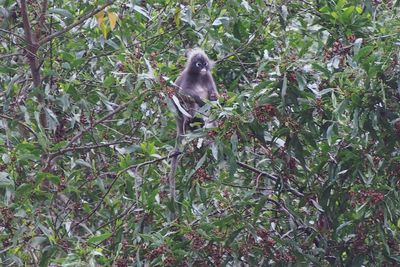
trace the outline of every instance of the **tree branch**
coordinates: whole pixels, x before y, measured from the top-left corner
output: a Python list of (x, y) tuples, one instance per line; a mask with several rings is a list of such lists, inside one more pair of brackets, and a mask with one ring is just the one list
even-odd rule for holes
[(21, 16), (22, 14), (24, 32), (25, 36), (25, 39), (24, 39), (29, 45), (33, 45), (33, 40), (30, 23), (27, 10), (26, 1), (24, 0), (20, 0)]
[(61, 35), (69, 31), (75, 27), (83, 23), (88, 19), (95, 15), (106, 8), (107, 7), (114, 3), (114, 1), (112, 0), (108, 0), (103, 6), (99, 7), (88, 13), (83, 16), (75, 22), (71, 24), (63, 29), (45, 37), (39, 40), (38, 44), (40, 46), (50, 41), (55, 38), (59, 37)]
[(237, 164), (242, 167), (258, 174), (260, 174), (267, 177), (276, 182), (277, 180), (278, 182), (279, 178), (266, 172), (259, 170), (251, 166), (239, 161), (236, 161)]
[[(279, 178), (266, 172), (259, 170), (251, 166), (239, 161), (236, 161), (237, 164), (242, 167), (256, 173), (260, 175), (265, 176), (272, 180), (276, 182), (280, 179)], [(286, 185), (288, 189), (287, 190), (295, 195), (300, 197), (304, 196), (304, 195), (288, 185)]]
[(24, 37), (13, 32), (0, 28), (0, 32), (3, 32), (9, 35), (11, 35), (16, 37), (22, 41), (25, 41)]
[[(39, 68), (39, 61), (37, 56), (37, 52), (39, 47), (37, 41), (33, 35), (32, 36), (32, 31), (30, 23), (27, 9), (26, 0), (20, 0), (20, 6), (23, 23), (24, 32), (25, 36), (25, 41), (27, 44), (26, 50), (27, 52), (26, 56), (28, 59), (32, 76), (33, 82), (34, 87), (39, 88), (41, 87), (41, 78)], [(42, 127), (46, 128), (47, 126), (46, 114), (42, 111), (40, 114), (40, 123)], [(44, 96), (41, 90), (38, 95), (38, 101), (40, 105), (44, 106)]]
[(11, 57), (24, 55), (20, 53), (11, 53), (13, 54), (8, 54), (2, 55), (1, 54), (0, 59), (5, 59)]
[(40, 75), (38, 71), (38, 64), (37, 60), (35, 56), (38, 48), (36, 41), (33, 36), (28, 14), (26, 3), (26, 0), (20, 0), (21, 15), (22, 15), (25, 38), (24, 40), (27, 44), (27, 51), (29, 52), (27, 55), (29, 62), (32, 74), (32, 78), (34, 82), (34, 87), (39, 87), (40, 83)]
[(47, 0), (43, 0), (42, 4), (41, 13), (38, 19), (38, 23), (36, 28), (36, 32), (35, 34), (36, 40), (39, 40), (41, 36), (42, 30), (44, 26), (45, 22), (45, 17), (48, 7), (48, 2)]
[[(74, 136), (72, 138), (68, 143), (62, 150), (67, 151), (72, 151), (70, 150), (65, 150), (71, 147), (83, 134), (89, 131), (99, 124), (110, 118), (117, 113), (124, 109), (128, 106), (134, 101), (142, 95), (138, 95), (140, 96), (135, 97), (126, 103), (120, 106), (113, 111), (104, 116), (96, 121), (91, 125), (90, 126), (85, 128), (79, 132)], [(47, 155), (47, 161), (45, 169), (50, 169), (51, 165), (51, 163), (55, 157), (59, 156), (58, 152)], [(143, 92), (143, 94), (150, 91), (147, 90)]]
[(74, 143), (85, 133), (89, 131), (95, 127), (97, 125), (110, 118), (117, 113), (124, 109), (133, 102), (133, 101), (137, 99), (135, 98), (133, 99), (122, 105), (121, 105), (113, 111), (109, 113), (93, 123), (93, 124), (86, 128), (82, 130), (72, 138), (66, 146), (65, 148), (67, 148), (71, 146)]
[(101, 205), (104, 201), (107, 196), (110, 192), (115, 183), (122, 174), (131, 169), (135, 169), (137, 171), (140, 167), (162, 161), (163, 160), (176, 156), (182, 153), (183, 152), (174, 152), (174, 153), (164, 157), (157, 159), (133, 165), (119, 171), (113, 179), (108, 189), (102, 197), (99, 202), (90, 213), (75, 224), (71, 226), (70, 230), (68, 231), (71, 231), (83, 222), (88, 220), (89, 218), (93, 216), (95, 212), (99, 209)]
[(77, 147), (73, 147), (61, 149), (59, 151), (49, 154), (48, 156), (52, 158), (59, 156), (71, 151), (85, 150), (89, 150), (94, 149), (105, 147), (115, 145), (126, 143), (133, 143), (130, 141), (116, 141), (118, 142), (105, 143), (93, 145), (88, 145)]
[(25, 128), (30, 132), (37, 138), (37, 135), (33, 129), (23, 122), (12, 117), (2, 114), (0, 114), (0, 118), (2, 118), (13, 121), (21, 125)]

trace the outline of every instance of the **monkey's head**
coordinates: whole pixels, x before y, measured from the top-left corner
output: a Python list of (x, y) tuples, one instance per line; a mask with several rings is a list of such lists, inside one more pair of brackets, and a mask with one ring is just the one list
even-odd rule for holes
[(197, 48), (190, 51), (188, 56), (189, 56), (187, 67), (189, 72), (195, 74), (205, 75), (206, 74), (211, 70), (213, 63), (209, 60), (208, 56), (204, 53), (204, 51), (198, 48)]

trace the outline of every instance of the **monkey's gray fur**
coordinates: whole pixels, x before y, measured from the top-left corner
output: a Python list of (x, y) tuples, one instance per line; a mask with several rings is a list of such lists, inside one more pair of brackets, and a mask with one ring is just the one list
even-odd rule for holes
[[(214, 80), (211, 74), (211, 70), (214, 64), (214, 62), (210, 60), (203, 50), (199, 48), (195, 48), (188, 52), (188, 59), (185, 68), (177, 79), (175, 83), (178, 89), (178, 93), (181, 107), (192, 117), (188, 117), (177, 109), (178, 113), (176, 117), (177, 133), (177, 151), (184, 134), (191, 129), (190, 123), (201, 121), (201, 119), (195, 117), (199, 108), (205, 104), (204, 100), (207, 99), (215, 102), (219, 96)], [(175, 176), (178, 160), (176, 155), (172, 158), (170, 178), (170, 190), (171, 196), (175, 201)]]
[(204, 99), (207, 99), (213, 101), (217, 100), (219, 94), (218, 94), (214, 80), (211, 74), (211, 70), (213, 63), (204, 52), (204, 51), (198, 48), (195, 48), (188, 53), (188, 60), (185, 68), (174, 84), (177, 85), (179, 94), (181, 97), (181, 106), (190, 114), (192, 118), (186, 116), (180, 112), (178, 112), (177, 121), (177, 128), (178, 140), (185, 133), (192, 123), (198, 109), (205, 104)]

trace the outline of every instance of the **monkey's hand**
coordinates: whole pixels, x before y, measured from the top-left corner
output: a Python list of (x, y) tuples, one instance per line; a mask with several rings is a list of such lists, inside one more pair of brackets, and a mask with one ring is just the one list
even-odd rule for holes
[(209, 100), (212, 101), (217, 101), (218, 99), (218, 95), (215, 93), (211, 93), (209, 96)]

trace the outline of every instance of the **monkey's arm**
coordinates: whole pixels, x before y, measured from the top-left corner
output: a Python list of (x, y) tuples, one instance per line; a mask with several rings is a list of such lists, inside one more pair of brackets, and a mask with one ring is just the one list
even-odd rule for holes
[(211, 74), (209, 74), (209, 80), (210, 80), (208, 84), (208, 99), (212, 101), (216, 101), (218, 99), (219, 95), (218, 91), (217, 90), (216, 85), (213, 78)]

